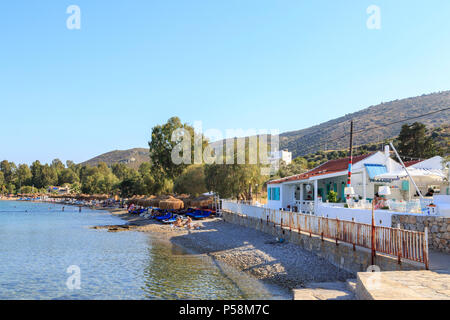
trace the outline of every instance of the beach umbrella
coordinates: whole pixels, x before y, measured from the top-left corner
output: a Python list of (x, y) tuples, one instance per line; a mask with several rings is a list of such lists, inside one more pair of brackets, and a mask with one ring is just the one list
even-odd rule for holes
[(178, 210), (184, 208), (184, 202), (181, 200), (170, 196), (169, 198), (162, 200), (159, 203), (159, 208), (164, 209)]

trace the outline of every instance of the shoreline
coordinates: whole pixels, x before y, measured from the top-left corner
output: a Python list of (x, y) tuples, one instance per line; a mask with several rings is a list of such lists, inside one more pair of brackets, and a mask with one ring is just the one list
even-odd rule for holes
[[(296, 245), (288, 242), (280, 243), (276, 242), (273, 236), (264, 233), (260, 231), (229, 223), (220, 218), (213, 218), (200, 221), (202, 228), (198, 230), (188, 230), (184, 228), (176, 228), (172, 229), (170, 225), (164, 225), (152, 220), (129, 214), (124, 209), (102, 209), (125, 221), (124, 227), (114, 226), (112, 232), (129, 231), (137, 231), (147, 233), (158, 238), (169, 241), (193, 254), (204, 255), (238, 270), (259, 280), (266, 285), (280, 288), (287, 291), (292, 295), (292, 290), (304, 287), (310, 282), (344, 281), (355, 276), (345, 271), (340, 270), (324, 259), (302, 249)], [(112, 226), (99, 226), (96, 228), (108, 228)]]
[[(146, 219), (137, 215), (128, 214), (127, 210), (122, 208), (100, 207), (83, 205), (81, 206), (93, 210), (100, 210), (117, 217), (125, 223), (120, 225), (92, 226), (93, 229), (107, 229), (111, 232), (135, 231), (142, 232), (161, 240), (167, 241), (182, 248), (189, 254), (206, 256), (216, 262), (223, 264), (258, 280), (277, 296), (282, 296), (286, 299), (293, 299), (293, 289), (304, 288), (309, 282), (326, 282), (345, 281), (350, 278), (355, 278), (353, 275), (336, 267), (324, 259), (289, 242), (280, 243), (276, 242), (274, 237), (260, 231), (229, 223), (218, 217), (193, 222), (202, 226), (200, 230), (189, 230), (185, 228), (174, 228), (151, 219)], [(75, 205), (48, 201), (35, 201), (39, 202), (71, 206)], [(11, 199), (2, 199), (9, 201), (18, 201)], [(281, 290), (286, 293), (280, 295)]]

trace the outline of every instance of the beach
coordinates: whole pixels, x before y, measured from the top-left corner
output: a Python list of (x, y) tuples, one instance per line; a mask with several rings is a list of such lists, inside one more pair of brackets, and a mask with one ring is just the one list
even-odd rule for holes
[(198, 230), (188, 230), (184, 228), (173, 228), (169, 225), (164, 225), (152, 220), (129, 214), (125, 210), (115, 209), (109, 211), (114, 215), (126, 221), (125, 226), (104, 226), (112, 231), (126, 231), (130, 230), (148, 233), (171, 242), (188, 250), (195, 254), (205, 255), (217, 261), (224, 263), (250, 275), (268, 284), (279, 286), (288, 290), (303, 287), (309, 282), (344, 281), (353, 275), (334, 266), (324, 259), (302, 249), (298, 246), (289, 242), (280, 243), (272, 236), (256, 230), (233, 224), (224, 221), (218, 217), (194, 222), (202, 224), (202, 228)]

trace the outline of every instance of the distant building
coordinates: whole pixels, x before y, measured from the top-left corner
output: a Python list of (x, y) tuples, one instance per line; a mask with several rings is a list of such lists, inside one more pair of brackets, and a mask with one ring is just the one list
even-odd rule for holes
[(292, 152), (290, 152), (286, 150), (280, 150), (282, 151), (271, 152), (269, 156), (269, 160), (271, 163), (276, 162), (282, 161), (286, 163), (287, 164), (291, 164), (292, 160)]
[(71, 191), (69, 187), (63, 187), (49, 186), (48, 188), (48, 192), (51, 193), (65, 194), (69, 194), (70, 192)]

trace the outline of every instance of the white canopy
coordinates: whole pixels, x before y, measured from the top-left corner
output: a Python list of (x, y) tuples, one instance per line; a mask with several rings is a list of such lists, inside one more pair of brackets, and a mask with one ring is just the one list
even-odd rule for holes
[[(426, 177), (431, 178), (438, 181), (443, 181), (446, 177), (442, 170), (431, 169), (415, 168), (410, 167), (408, 170), (409, 174), (413, 177)], [(404, 178), (408, 176), (407, 171), (403, 169), (397, 171), (380, 174), (376, 176), (374, 180), (398, 180)]]

